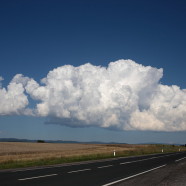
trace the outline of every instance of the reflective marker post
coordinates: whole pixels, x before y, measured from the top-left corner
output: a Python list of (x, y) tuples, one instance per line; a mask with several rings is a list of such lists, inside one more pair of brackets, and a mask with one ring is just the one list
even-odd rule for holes
[(116, 154), (115, 149), (113, 153), (114, 153), (114, 157)]

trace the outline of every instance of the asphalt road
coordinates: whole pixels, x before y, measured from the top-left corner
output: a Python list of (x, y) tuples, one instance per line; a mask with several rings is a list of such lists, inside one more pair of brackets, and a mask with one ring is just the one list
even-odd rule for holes
[(116, 185), (122, 182), (133, 178), (138, 177), (153, 171), (157, 171), (173, 163), (183, 161), (186, 157), (186, 152), (179, 152), (175, 153), (170, 153), (164, 154), (164, 153), (153, 155), (142, 156), (126, 158), (116, 158), (107, 160), (95, 161), (80, 163), (61, 165), (52, 166), (46, 167), (41, 167), (22, 169), (17, 169), (4, 171), (0, 171), (0, 185), (3, 186), (66, 186), (98, 186), (100, 185), (105, 186), (112, 185)]
[(117, 183), (113, 186), (186, 186), (186, 158), (179, 161), (172, 163), (169, 164), (164, 167), (155, 170), (139, 176), (126, 180), (122, 182)]

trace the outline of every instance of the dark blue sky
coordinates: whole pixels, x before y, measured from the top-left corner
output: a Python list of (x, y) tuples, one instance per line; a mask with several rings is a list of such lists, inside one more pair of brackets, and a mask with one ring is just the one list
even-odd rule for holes
[[(16, 0), (18, 1), (2, 0), (0, 3), (0, 74), (4, 79), (3, 86), (6, 86), (15, 74), (21, 73), (38, 81), (45, 76), (52, 69), (65, 64), (70, 64), (76, 66), (89, 62), (95, 65), (105, 66), (111, 61), (115, 61), (119, 59), (131, 59), (146, 66), (151, 66), (164, 69), (164, 75), (161, 81), (163, 84), (170, 85), (175, 84), (185, 89), (186, 50), (186, 1), (182, 0), (154, 0), (150, 1), (146, 0), (96, 0), (92, 1), (88, 0), (63, 0), (59, 1), (55, 0)], [(149, 141), (182, 142), (182, 133), (162, 133), (140, 132), (119, 132), (96, 128), (71, 128), (44, 124), (45, 119), (19, 116), (0, 116), (0, 137), (36, 138), (53, 139), (80, 140), (84, 141), (95, 140), (129, 142), (133, 143)]]

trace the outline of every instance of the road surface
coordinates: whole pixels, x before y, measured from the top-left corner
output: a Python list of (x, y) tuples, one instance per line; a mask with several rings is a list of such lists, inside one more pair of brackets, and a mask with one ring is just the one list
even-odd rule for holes
[(115, 158), (111, 159), (94, 161), (77, 163), (71, 164), (50, 166), (46, 167), (40, 167), (20, 169), (8, 170), (4, 171), (0, 171), (0, 185), (3, 186), (63, 186), (101, 186), (118, 185), (124, 182), (144, 175), (154, 171), (158, 171), (173, 163), (175, 164), (182, 161), (186, 158), (186, 152), (178, 152), (176, 153), (164, 153), (153, 155), (140, 156), (124, 158)]

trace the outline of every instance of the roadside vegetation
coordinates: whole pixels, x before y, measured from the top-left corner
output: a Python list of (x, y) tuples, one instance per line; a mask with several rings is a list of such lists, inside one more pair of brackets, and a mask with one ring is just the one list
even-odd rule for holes
[[(160, 153), (176, 152), (181, 151), (186, 151), (186, 146), (166, 145), (140, 145), (118, 144), (63, 144), (45, 143), (41, 143), (7, 142), (0, 142), (0, 169), (20, 168), (27, 167), (39, 166), (59, 164), (65, 163), (76, 162), (101, 159), (119, 157), (124, 157), (140, 155)], [(113, 155), (115, 150), (115, 156)]]

